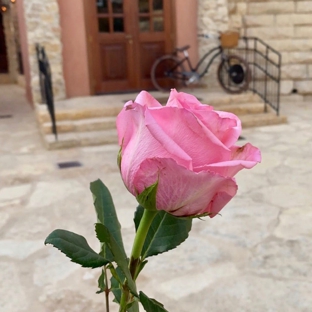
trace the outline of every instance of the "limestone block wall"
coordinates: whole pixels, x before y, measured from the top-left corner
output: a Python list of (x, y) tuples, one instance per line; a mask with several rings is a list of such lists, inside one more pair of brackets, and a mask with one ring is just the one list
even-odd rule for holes
[(242, 34), (249, 36), (255, 36), (260, 38), (277, 50), (282, 53), (282, 77), (281, 90), (282, 94), (289, 94), (295, 90), (301, 94), (312, 94), (312, 0), (277, 0), (273, 1), (257, 0), (228, 0), (229, 16), (229, 27), (240, 30)]
[(66, 94), (62, 62), (62, 54), (61, 31), (59, 17), (59, 9), (57, 0), (24, 0), (24, 7), (26, 27), (27, 32), (28, 48), (31, 77), (31, 86), (34, 102), (41, 102), (41, 97), (39, 85), (38, 62), (37, 64), (35, 44), (38, 43), (44, 46), (50, 63), (52, 73), (54, 97), (57, 100), (64, 99)]
[[(219, 45), (218, 35), (220, 31), (224, 31), (228, 29), (229, 18), (228, 7), (228, 0), (198, 0), (198, 21), (197, 25), (198, 29), (198, 34), (207, 34), (213, 37), (210, 39), (202, 38), (198, 38), (199, 57), (201, 57), (212, 48)], [(211, 67), (210, 67), (208, 75), (204, 76), (204, 81), (210, 86), (214, 87), (218, 86), (216, 79), (216, 72), (218, 63), (217, 59)]]

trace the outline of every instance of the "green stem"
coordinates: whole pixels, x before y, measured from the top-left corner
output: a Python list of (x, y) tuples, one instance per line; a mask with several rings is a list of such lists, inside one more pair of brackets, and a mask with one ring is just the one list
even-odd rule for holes
[(125, 288), (122, 293), (121, 299), (120, 301), (120, 305), (119, 312), (126, 312), (126, 306), (128, 301), (129, 295), (129, 290), (125, 290)]
[(109, 312), (110, 311), (109, 306), (109, 294), (110, 290), (108, 286), (107, 270), (106, 266), (104, 266), (104, 270), (105, 286), (106, 284), (105, 289), (105, 296), (106, 308), (106, 312)]
[(136, 261), (140, 258), (143, 247), (148, 231), (153, 220), (157, 213), (157, 211), (144, 209), (144, 212), (137, 231), (134, 241), (131, 254), (130, 269), (131, 267), (131, 262)]
[[(158, 211), (154, 211), (145, 209), (137, 231), (134, 241), (131, 254), (129, 266), (130, 272), (134, 280), (136, 279), (137, 267), (140, 262), (141, 253), (143, 248), (144, 243), (149, 229), (152, 222)], [(128, 289), (124, 289), (122, 293), (120, 304), (120, 308), (119, 312), (126, 312), (126, 306), (129, 301), (130, 297), (130, 293)]]

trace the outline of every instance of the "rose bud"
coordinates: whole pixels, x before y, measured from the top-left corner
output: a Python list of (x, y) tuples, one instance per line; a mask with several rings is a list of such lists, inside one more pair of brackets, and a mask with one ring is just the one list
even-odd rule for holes
[(167, 104), (163, 106), (147, 92), (143, 91), (138, 95), (134, 102), (127, 102), (117, 118), (117, 126), (120, 148), (120, 167), (122, 178), (128, 190), (139, 199), (143, 192), (152, 187), (155, 194), (154, 204), (147, 200), (145, 206), (142, 200), (138, 200), (145, 208), (150, 209), (164, 210), (176, 216), (195, 216), (208, 215), (213, 218), (235, 195), (237, 191), (237, 185), (234, 177), (237, 172), (244, 168), (251, 168), (261, 161), (260, 150), (249, 143), (241, 147), (235, 145), (241, 132), (241, 123), (238, 117), (231, 113), (213, 110), (212, 106), (201, 104), (194, 96), (184, 93), (179, 93), (173, 89), (170, 94)]

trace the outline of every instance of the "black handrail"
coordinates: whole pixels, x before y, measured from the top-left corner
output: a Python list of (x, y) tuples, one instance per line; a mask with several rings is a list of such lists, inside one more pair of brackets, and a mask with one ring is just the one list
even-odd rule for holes
[(36, 51), (39, 70), (39, 75), (40, 89), (42, 98), (42, 102), (47, 104), (48, 109), (52, 124), (52, 132), (55, 136), (56, 141), (57, 139), (57, 131), (55, 114), (54, 101), (52, 81), (52, 76), (48, 58), (45, 52), (44, 47), (39, 44), (36, 44)]
[(268, 104), (279, 116), (280, 106), (280, 90), (281, 68), (281, 54), (262, 40), (255, 37), (242, 37), (237, 47), (235, 48), (229, 49), (228, 53), (238, 54), (244, 57), (248, 63), (251, 70), (251, 80), (249, 86), (249, 90), (259, 95), (264, 100), (264, 110), (266, 113)]

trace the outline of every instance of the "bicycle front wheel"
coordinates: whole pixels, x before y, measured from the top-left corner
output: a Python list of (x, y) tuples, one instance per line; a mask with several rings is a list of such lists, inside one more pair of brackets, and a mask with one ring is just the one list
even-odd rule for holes
[(248, 63), (244, 59), (239, 56), (235, 55), (230, 55), (223, 59), (219, 65), (217, 73), (218, 80), (221, 86), (227, 93), (234, 94), (239, 94), (248, 89), (249, 83), (251, 79), (251, 74), (250, 69)]
[(181, 61), (177, 58), (171, 55), (165, 55), (155, 61), (152, 67), (151, 72), (151, 79), (154, 86), (157, 90), (164, 92), (170, 91), (173, 88), (179, 88), (186, 85), (186, 78), (184, 74), (185, 70), (182, 64), (180, 64)]

